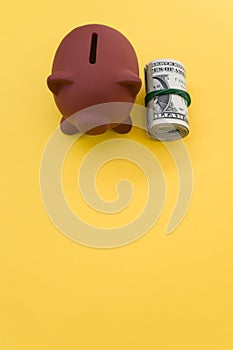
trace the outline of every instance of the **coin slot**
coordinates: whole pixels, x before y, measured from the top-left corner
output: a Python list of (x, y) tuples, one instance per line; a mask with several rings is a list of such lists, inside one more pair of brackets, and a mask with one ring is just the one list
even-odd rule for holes
[(92, 33), (91, 42), (90, 52), (89, 61), (91, 64), (95, 64), (96, 62), (97, 45), (98, 35), (97, 33)]

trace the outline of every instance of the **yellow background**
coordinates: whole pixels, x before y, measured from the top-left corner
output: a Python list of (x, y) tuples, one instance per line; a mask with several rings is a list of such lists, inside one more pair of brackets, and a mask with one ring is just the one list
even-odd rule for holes
[[(1, 6), (1, 174), (0, 299), (0, 350), (36, 349), (140, 349), (179, 350), (194, 349), (233, 350), (233, 271), (232, 184), (233, 171), (232, 160), (233, 107), (232, 103), (233, 21), (233, 1), (176, 0), (136, 2), (131, 0), (100, 1), (23, 1), (4, 1)], [(195, 177), (192, 201), (185, 219), (171, 236), (165, 235), (165, 228), (175, 203), (178, 181), (175, 166), (163, 146), (148, 139), (144, 132), (136, 129), (124, 137), (143, 143), (160, 159), (167, 181), (167, 195), (165, 207), (159, 221), (143, 238), (123, 248), (102, 250), (84, 247), (66, 238), (52, 225), (42, 205), (39, 188), (39, 169), (42, 152), (50, 135), (58, 125), (60, 117), (45, 83), (50, 71), (55, 50), (63, 37), (73, 28), (87, 23), (103, 23), (114, 27), (126, 35), (133, 45), (138, 55), (142, 80), (144, 65), (154, 58), (168, 57), (180, 60), (186, 66), (188, 89), (194, 102), (189, 110), (191, 134), (184, 140), (191, 157)], [(135, 198), (126, 215), (133, 216), (134, 211), (139, 211), (146, 186), (143, 174), (132, 163), (119, 160), (108, 164), (100, 173), (96, 183), (100, 192), (107, 200), (115, 199), (114, 184), (121, 177), (128, 177), (135, 186)], [(64, 171), (65, 189), (74, 209), (78, 209), (74, 179), (79, 163), (87, 151), (100, 141), (119, 136), (110, 131), (104, 135), (92, 138), (85, 136), (72, 147)], [(144, 86), (136, 102), (143, 105)], [(80, 210), (84, 218), (89, 209), (82, 204)], [(118, 221), (125, 223), (126, 216), (123, 211)], [(91, 220), (99, 220), (97, 214)]]

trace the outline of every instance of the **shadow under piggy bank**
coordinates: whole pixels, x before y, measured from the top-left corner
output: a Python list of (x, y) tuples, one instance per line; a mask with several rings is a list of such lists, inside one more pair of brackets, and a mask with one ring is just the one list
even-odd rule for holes
[[(74, 134), (78, 132), (95, 135), (100, 134), (111, 128), (120, 133), (128, 133), (133, 125), (129, 114), (142, 84), (139, 75), (139, 71), (137, 57), (133, 47), (126, 37), (116, 30), (107, 26), (96, 24), (91, 24), (76, 28), (69, 33), (62, 41), (59, 46), (55, 55), (52, 70), (52, 74), (48, 77), (47, 82), (49, 88), (54, 95), (54, 99), (57, 106), (62, 115), (61, 124), (61, 130), (67, 134)], [(128, 102), (112, 110), (108, 107), (104, 108), (103, 104), (110, 102)], [(87, 109), (92, 106), (97, 106), (93, 109)], [(100, 104), (102, 108), (97, 108)], [(129, 107), (124, 108), (125, 105)]]

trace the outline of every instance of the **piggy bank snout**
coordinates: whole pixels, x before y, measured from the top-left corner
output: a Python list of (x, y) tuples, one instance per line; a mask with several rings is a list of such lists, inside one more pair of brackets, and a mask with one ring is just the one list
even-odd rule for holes
[(85, 112), (81, 113), (81, 115), (74, 116), (72, 119), (72, 123), (81, 133), (94, 134), (99, 134), (103, 133), (111, 127), (109, 120), (104, 114), (89, 112)]

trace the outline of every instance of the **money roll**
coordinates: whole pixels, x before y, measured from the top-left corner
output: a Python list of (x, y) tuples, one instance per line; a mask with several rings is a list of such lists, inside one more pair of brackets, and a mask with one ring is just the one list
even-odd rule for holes
[(145, 66), (145, 77), (146, 93), (145, 104), (147, 108), (147, 130), (150, 137), (157, 140), (164, 141), (171, 141), (185, 137), (189, 133), (188, 108), (192, 100), (186, 90), (186, 77), (184, 65), (178, 61), (171, 59), (159, 59), (152, 61)]

